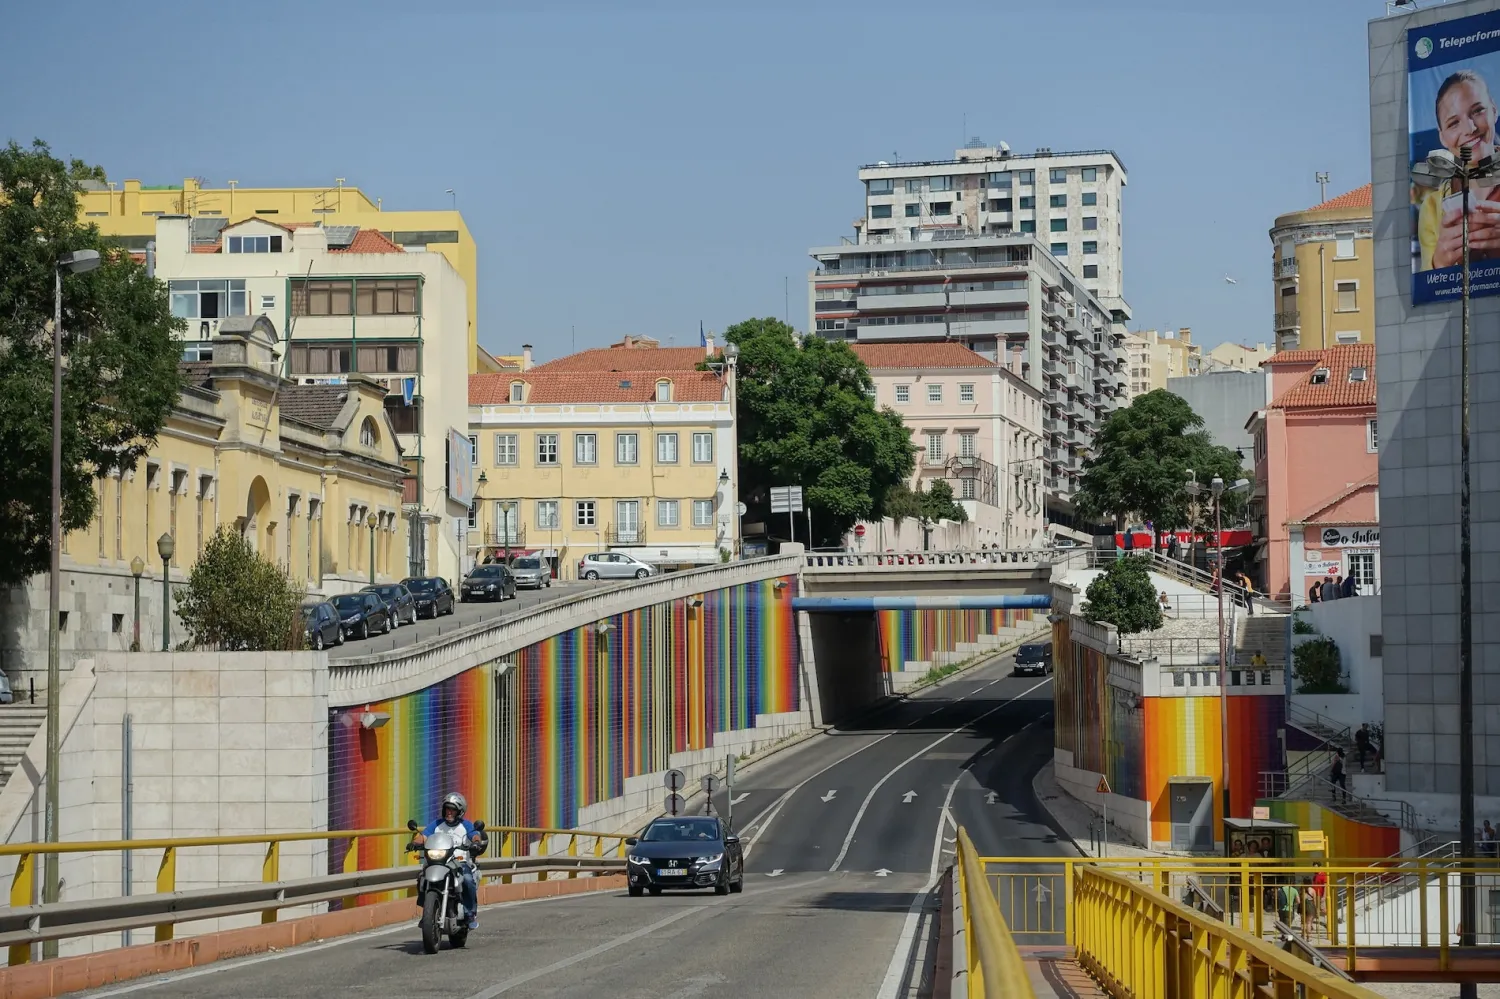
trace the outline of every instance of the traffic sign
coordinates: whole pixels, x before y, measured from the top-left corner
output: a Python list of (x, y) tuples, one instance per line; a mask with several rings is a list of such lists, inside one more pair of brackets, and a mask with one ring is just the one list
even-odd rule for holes
[(862, 524), (856, 524), (853, 530), (854, 535), (858, 538), (863, 538), (866, 533), (866, 527)]
[(686, 808), (686, 801), (680, 794), (674, 793), (668, 793), (665, 797), (664, 809), (670, 816), (676, 816), (683, 813)]
[(704, 774), (700, 781), (700, 785), (705, 794), (712, 795), (718, 791), (720, 783), (719, 778), (712, 774)]
[(1112, 793), (1107, 777), (1101, 776), (1101, 777), (1096, 788), (1096, 793), (1103, 794), (1108, 794)]
[(681, 790), (685, 785), (685, 775), (682, 770), (674, 768), (667, 771), (664, 776), (664, 787), (671, 792), (676, 792)]
[(770, 488), (771, 512), (776, 513), (782, 513), (799, 512), (803, 510), (803, 495), (801, 486), (779, 486)]

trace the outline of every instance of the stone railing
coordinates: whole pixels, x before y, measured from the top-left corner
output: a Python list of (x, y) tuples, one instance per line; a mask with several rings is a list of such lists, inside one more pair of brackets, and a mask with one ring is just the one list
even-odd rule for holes
[(801, 553), (746, 560), (612, 585), (537, 605), (523, 615), (498, 620), (484, 621), (409, 646), (379, 654), (337, 660), (330, 663), (329, 704), (336, 707), (353, 706), (408, 694), (566, 631), (650, 605), (744, 583), (797, 574), (803, 566)]
[(914, 551), (908, 552), (848, 552), (808, 553), (802, 556), (803, 570), (812, 572), (835, 571), (876, 571), (885, 572), (951, 568), (957, 566), (995, 567), (1026, 566), (1038, 568), (1051, 565), (1054, 553), (1047, 549)]

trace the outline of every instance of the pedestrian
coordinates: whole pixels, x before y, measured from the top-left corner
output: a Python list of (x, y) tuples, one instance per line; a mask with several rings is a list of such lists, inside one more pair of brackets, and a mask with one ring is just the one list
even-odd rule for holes
[(1358, 585), (1357, 578), (1352, 574), (1344, 580), (1341, 598), (1346, 598), (1358, 596)]
[(1328, 878), (1327, 870), (1319, 870), (1312, 879), (1312, 889), (1315, 915), (1326, 917), (1326, 889)]
[[(1336, 748), (1330, 775), (1330, 781), (1337, 788), (1342, 789), (1342, 800), (1347, 802), (1349, 798), (1345, 768), (1345, 755), (1342, 748)], [(1336, 801), (1340, 800), (1336, 790), (1332, 796), (1332, 800)]]
[(1362, 723), (1360, 727), (1355, 733), (1354, 738), (1361, 772), (1365, 772), (1365, 763), (1367, 755), (1371, 753), (1371, 738), (1367, 723)]
[(1254, 606), (1253, 599), (1255, 591), (1253, 584), (1249, 576), (1246, 572), (1240, 571), (1238, 580), (1244, 591), (1244, 600), (1247, 611), (1247, 615), (1253, 616), (1254, 612)]
[(1481, 855), (1489, 857), (1497, 856), (1497, 833), (1489, 820), (1485, 820), (1479, 838), (1481, 845)]
[(1180, 561), (1181, 547), (1178, 538), (1174, 532), (1169, 541), (1167, 554), (1169, 558), (1175, 561)]
[(1284, 883), (1277, 887), (1276, 896), (1276, 906), (1279, 920), (1285, 925), (1290, 927), (1293, 923), (1294, 916), (1300, 910), (1300, 891), (1294, 883)]
[(1159, 593), (1159, 602), (1161, 611), (1165, 614), (1170, 614), (1172, 608), (1170, 604), (1169, 595), (1164, 590)]
[(1319, 910), (1319, 900), (1314, 888), (1312, 877), (1304, 877), (1300, 894), (1301, 933), (1305, 940), (1311, 940), (1315, 929), (1315, 918)]
[(1252, 657), (1251, 662), (1252, 667), (1257, 670), (1264, 670), (1268, 668), (1268, 663), (1261, 650), (1257, 650)]
[(1342, 595), (1342, 575), (1326, 578), (1323, 588), (1323, 598), (1324, 602), (1339, 599)]
[(1322, 601), (1322, 594), (1323, 584), (1321, 579), (1314, 580), (1309, 590), (1309, 603), (1317, 603)]

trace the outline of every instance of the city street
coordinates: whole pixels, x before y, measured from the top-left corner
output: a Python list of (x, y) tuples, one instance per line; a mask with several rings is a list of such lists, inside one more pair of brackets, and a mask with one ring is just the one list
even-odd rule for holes
[(419, 618), (415, 625), (405, 625), (385, 635), (377, 635), (365, 640), (347, 641), (343, 645), (329, 650), (330, 660), (336, 660), (372, 655), (400, 648), (486, 620), (501, 620), (524, 612), (535, 605), (572, 596), (590, 584), (573, 581), (554, 581), (551, 587), (538, 590), (517, 590), (516, 599), (498, 602), (455, 603), (454, 612), (436, 619)]

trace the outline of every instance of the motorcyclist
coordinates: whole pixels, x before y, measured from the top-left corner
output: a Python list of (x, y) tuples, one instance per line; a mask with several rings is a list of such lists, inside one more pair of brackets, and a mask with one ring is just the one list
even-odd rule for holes
[(473, 861), (487, 850), (488, 839), (484, 832), (476, 830), (473, 825), (464, 818), (467, 806), (465, 798), (460, 793), (450, 792), (441, 800), (440, 818), (433, 821), (413, 837), (414, 845), (422, 846), (428, 837), (440, 830), (451, 833), (461, 833), (461, 840), (470, 844), (469, 859), (462, 866), (462, 903), (468, 916), (468, 929), (477, 928), (477, 873)]

